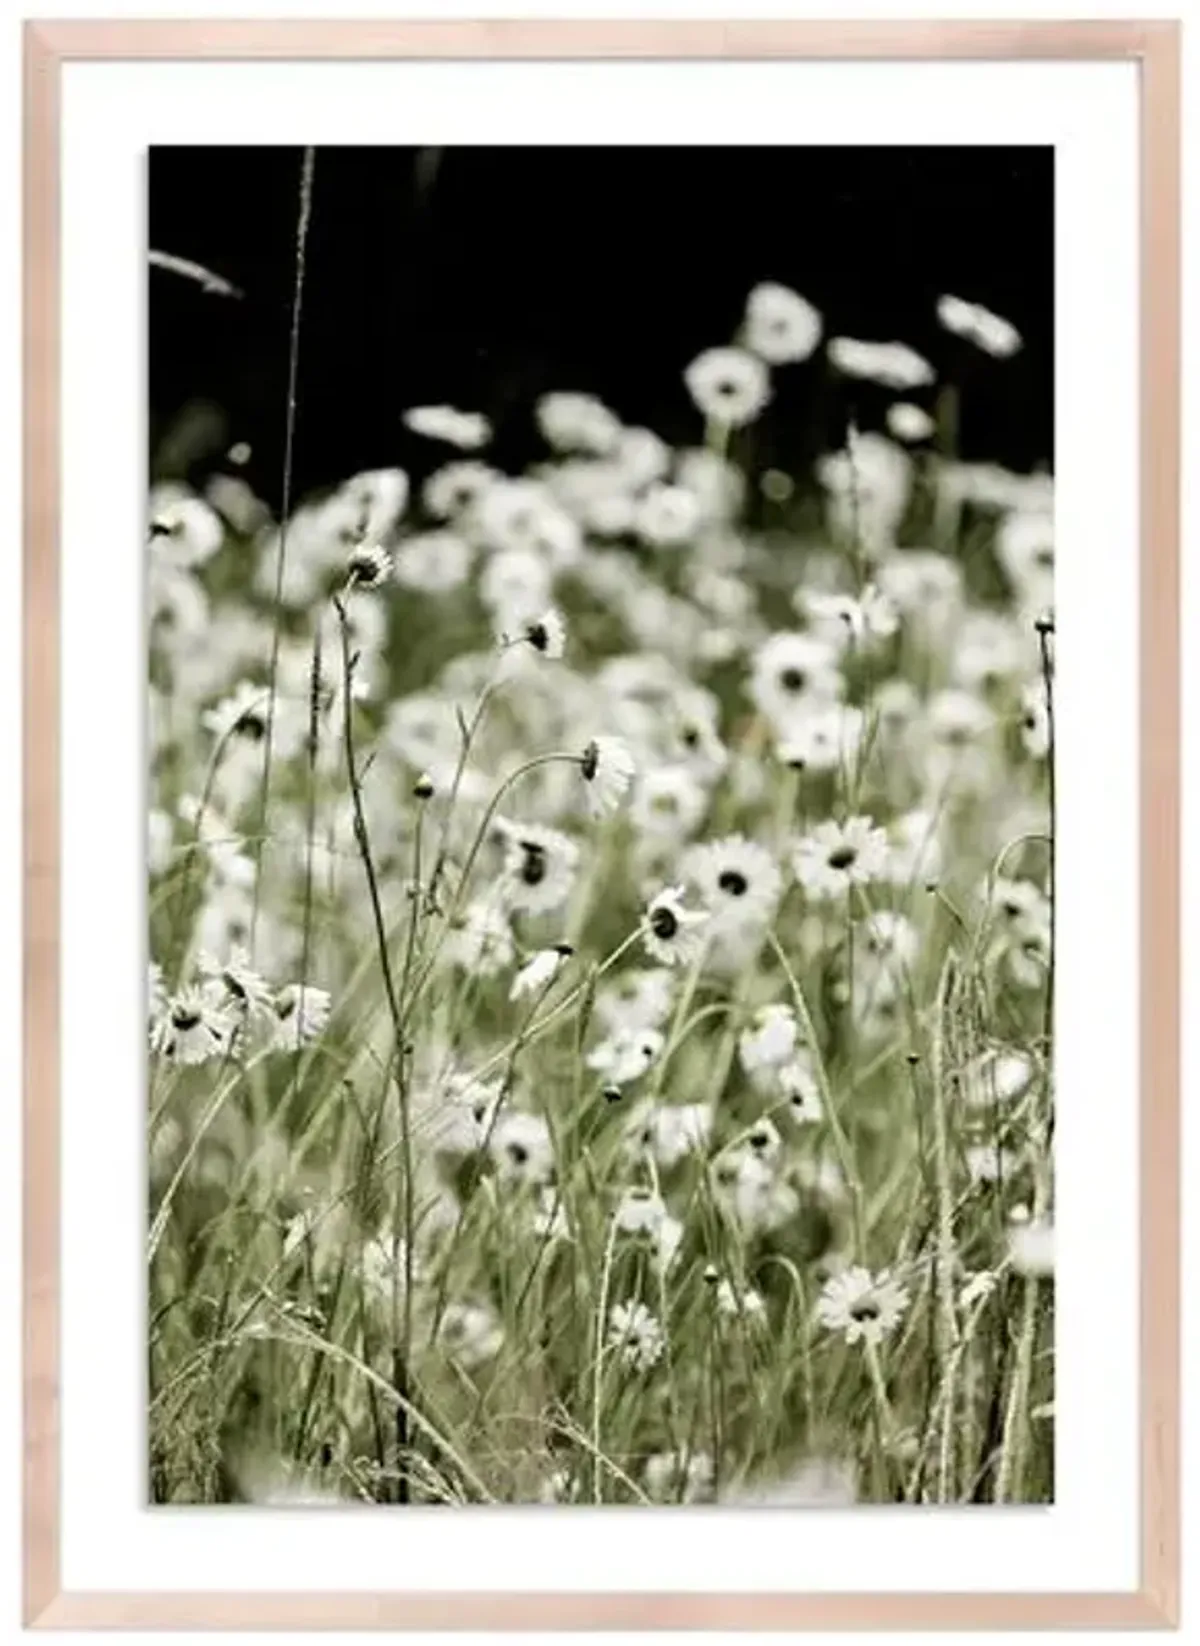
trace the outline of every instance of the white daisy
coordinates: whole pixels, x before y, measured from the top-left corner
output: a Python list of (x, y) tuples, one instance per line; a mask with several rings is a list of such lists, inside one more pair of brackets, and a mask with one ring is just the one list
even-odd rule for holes
[(749, 293), (741, 337), (746, 348), (770, 365), (777, 366), (807, 360), (818, 346), (822, 332), (822, 318), (819, 312), (794, 290), (776, 283), (766, 282), (758, 285)]
[(784, 1003), (773, 1002), (760, 1007), (754, 1014), (749, 1025), (739, 1036), (738, 1047), (741, 1064), (749, 1079), (760, 1089), (770, 1089), (775, 1075), (793, 1058), (799, 1037), (799, 1026), (792, 1008)]
[(427, 513), (436, 519), (449, 520), (467, 513), (499, 477), (498, 472), (482, 462), (474, 461), (459, 461), (450, 463), (438, 469), (426, 480), (422, 492), (422, 500)]
[(702, 518), (701, 505), (696, 494), (685, 486), (658, 483), (652, 486), (635, 505), (634, 529), (643, 542), (658, 548), (677, 547), (693, 538)]
[(221, 985), (210, 982), (200, 987), (185, 987), (166, 1004), (151, 1027), (151, 1043), (154, 1050), (181, 1065), (196, 1065), (222, 1055), (230, 1049), (236, 1019), (230, 1009), (227, 996)]
[(652, 1369), (662, 1357), (666, 1344), (665, 1335), (657, 1319), (643, 1303), (635, 1301), (629, 1304), (614, 1304), (609, 1313), (608, 1346), (618, 1352), (623, 1363), (634, 1370), (643, 1372)]
[(689, 768), (683, 765), (660, 765), (639, 771), (630, 806), (630, 821), (644, 839), (660, 842), (673, 842), (685, 839), (696, 830), (708, 806), (708, 794)]
[(485, 979), (496, 976), (511, 965), (515, 957), (515, 947), (511, 927), (506, 913), (492, 899), (481, 899), (473, 902), (457, 916), (443, 936), (438, 952), (439, 964), (457, 968)]
[(670, 1015), (674, 994), (674, 978), (672, 970), (664, 967), (645, 970), (632, 970), (622, 973), (614, 983), (597, 994), (594, 1005), (595, 1016), (604, 1027), (611, 1030), (659, 1026)]
[(642, 1077), (660, 1056), (666, 1039), (661, 1031), (655, 1028), (640, 1026), (617, 1029), (591, 1051), (586, 1060), (588, 1067), (602, 1076), (607, 1082), (619, 1088)]
[(774, 856), (764, 847), (737, 834), (691, 848), (685, 855), (682, 866), (686, 878), (697, 886), (703, 903), (713, 914), (715, 923), (724, 928), (764, 925), (773, 915), (782, 889), (782, 878)]
[(537, 951), (515, 976), (509, 994), (510, 1001), (515, 1001), (529, 994), (539, 994), (549, 986), (573, 952), (570, 946), (565, 944)]
[(274, 992), (272, 987), (251, 964), (250, 955), (244, 946), (232, 945), (224, 962), (217, 960), (213, 955), (203, 952), (198, 956), (198, 968), (203, 976), (223, 989), (231, 1011), (256, 1027), (273, 1024)]
[(915, 809), (892, 820), (887, 827), (889, 854), (883, 877), (897, 887), (904, 888), (935, 883), (941, 873), (943, 856), (939, 833), (938, 817), (933, 813)]
[(505, 842), (505, 858), (500, 879), (501, 894), (510, 910), (541, 915), (561, 906), (570, 894), (575, 879), (579, 855), (579, 848), (568, 836), (544, 826), (500, 821), (497, 827)]
[(884, 1270), (874, 1277), (866, 1268), (854, 1265), (833, 1276), (825, 1283), (817, 1305), (817, 1320), (828, 1330), (842, 1333), (850, 1345), (862, 1340), (874, 1346), (894, 1330), (904, 1316), (909, 1300), (907, 1288)]
[(567, 632), (565, 622), (558, 610), (552, 607), (526, 621), (519, 638), (542, 656), (550, 660), (557, 660), (563, 658)]
[(1044, 760), (1049, 753), (1050, 737), (1050, 726), (1045, 684), (1040, 679), (1029, 683), (1022, 689), (1020, 712), (1021, 740), (1025, 751), (1032, 759)]
[(832, 899), (846, 894), (852, 885), (865, 885), (883, 876), (887, 868), (888, 846), (886, 834), (867, 816), (855, 816), (840, 824), (833, 819), (820, 824), (797, 844), (793, 859), (793, 867), (797, 880), (812, 899)]
[(402, 416), (407, 428), (424, 437), (451, 445), (466, 451), (479, 449), (488, 443), (492, 435), (491, 425), (486, 417), (479, 413), (463, 411), (448, 405), (427, 405), (408, 409)]
[(778, 732), (788, 733), (800, 709), (817, 704), (826, 704), (841, 697), (844, 683), (839, 670), (837, 649), (821, 638), (798, 632), (780, 632), (771, 636), (754, 655), (748, 691), (756, 706)]
[(467, 1371), (474, 1370), (496, 1357), (504, 1344), (504, 1329), (492, 1307), (485, 1303), (451, 1303), (445, 1309), (438, 1330), (438, 1340), (445, 1352)]
[(395, 552), (393, 563), (393, 575), (397, 583), (407, 589), (430, 594), (448, 593), (462, 586), (470, 571), (471, 551), (465, 539), (453, 530), (438, 530), (406, 538)]
[(591, 739), (583, 751), (580, 770), (585, 784), (585, 795), (589, 810), (594, 817), (603, 817), (617, 810), (629, 789), (636, 771), (636, 765), (628, 745), (620, 737), (600, 736)]
[(392, 566), (390, 553), (377, 544), (364, 542), (352, 550), (346, 559), (346, 571), (349, 581), (357, 587), (365, 589), (376, 588), (383, 584), (390, 574)]
[(727, 429), (740, 427), (754, 420), (761, 412), (770, 398), (770, 381), (767, 369), (755, 355), (737, 347), (716, 347), (703, 352), (688, 367), (685, 373), (685, 382), (692, 399), (705, 418), (717, 426)]
[(778, 1071), (778, 1084), (793, 1124), (802, 1127), (819, 1123), (824, 1118), (824, 1108), (812, 1054), (802, 1049)]
[(910, 402), (895, 402), (888, 408), (886, 419), (889, 432), (897, 439), (913, 444), (930, 439), (936, 431), (935, 421), (922, 407)]
[(997, 358), (1009, 358), (1022, 347), (1021, 334), (1012, 323), (993, 313), (983, 306), (952, 295), (944, 295), (938, 299), (937, 312), (939, 320), (946, 330), (971, 342), (983, 351)]
[(149, 517), (149, 539), (156, 553), (180, 569), (197, 567), (209, 560), (220, 548), (224, 540), (224, 527), (218, 514), (199, 498), (182, 487), (158, 487), (151, 495)]
[(690, 966), (699, 958), (705, 947), (704, 928), (711, 918), (706, 911), (686, 909), (683, 902), (684, 886), (674, 886), (661, 891), (650, 901), (643, 919), (643, 943), (650, 956), (665, 966)]
[(641, 1145), (649, 1150), (660, 1170), (670, 1171), (691, 1154), (702, 1154), (707, 1147), (712, 1131), (714, 1117), (709, 1105), (695, 1104), (670, 1104), (657, 1106), (640, 1119), (638, 1137)]
[(827, 351), (831, 363), (845, 375), (874, 381), (897, 392), (906, 391), (932, 383), (935, 375), (932, 366), (914, 350), (900, 342), (872, 342), (840, 336), (829, 339)]
[(293, 1051), (319, 1037), (328, 1022), (331, 1009), (331, 996), (326, 990), (310, 985), (290, 984), (281, 989), (275, 999), (275, 1045), (280, 1050)]
[(554, 1151), (549, 1127), (542, 1116), (507, 1108), (493, 1121), (488, 1138), (488, 1151), (498, 1182), (507, 1187), (547, 1184), (554, 1174)]
[(775, 753), (781, 763), (796, 770), (816, 774), (852, 770), (864, 737), (864, 716), (860, 709), (838, 703), (798, 705), (788, 719), (784, 733), (776, 744)]
[(538, 426), (547, 443), (560, 452), (578, 452), (600, 457), (610, 456), (617, 449), (622, 433), (622, 426), (619, 418), (597, 398), (589, 394), (568, 392), (552, 392), (542, 396), (537, 403), (535, 413)]

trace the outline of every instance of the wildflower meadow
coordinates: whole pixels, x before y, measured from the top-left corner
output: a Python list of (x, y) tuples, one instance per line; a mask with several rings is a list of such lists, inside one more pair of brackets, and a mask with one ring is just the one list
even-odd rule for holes
[[(682, 442), (634, 424), (575, 379), (533, 400), (539, 452), (519, 473), (493, 459), (491, 419), (469, 406), (396, 400), (395, 431), (422, 462), (362, 471), (273, 507), (251, 488), (236, 444), (202, 481), (152, 476), (148, 509), (148, 1494), (155, 1503), (588, 1504), (994, 1504), (1053, 1500), (1054, 758), (1053, 478), (958, 457), (953, 434), (966, 395), (998, 392), (1023, 337), (967, 293), (937, 300), (938, 335), (976, 364), (963, 390), (905, 341), (858, 338), (766, 270), (735, 315), (714, 311), (709, 346), (677, 363)], [(848, 419), (812, 465), (758, 456), (780, 387), (818, 373), (874, 394), (878, 427)], [(305, 315), (322, 294), (303, 274), (308, 217), (321, 211), (320, 153), (307, 152), (298, 204), (287, 453), (303, 428)]]

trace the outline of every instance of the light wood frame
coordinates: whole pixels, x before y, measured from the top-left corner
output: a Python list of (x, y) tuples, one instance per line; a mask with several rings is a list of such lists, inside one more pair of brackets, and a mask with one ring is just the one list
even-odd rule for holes
[[(1179, 1621), (1179, 27), (1176, 22), (34, 21), (25, 25), (24, 359), (24, 1621), (40, 1628), (683, 1629), (1171, 1627)], [(77, 59), (566, 58), (1104, 59), (1133, 61), (1141, 67), (1141, 1586), (1134, 1593), (63, 1593), (59, 1584), (59, 68)]]

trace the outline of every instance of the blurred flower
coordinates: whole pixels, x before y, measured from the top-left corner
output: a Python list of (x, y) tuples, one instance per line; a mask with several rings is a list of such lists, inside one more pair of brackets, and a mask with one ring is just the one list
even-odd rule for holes
[(310, 985), (289, 984), (279, 991), (275, 1001), (276, 1026), (275, 1043), (279, 1050), (293, 1051), (319, 1037), (326, 1027), (331, 1011), (331, 996), (326, 990)]
[(706, 1452), (659, 1452), (651, 1455), (646, 1461), (643, 1476), (647, 1494), (656, 1501), (686, 1503), (710, 1501), (715, 1477), (713, 1459)]
[(548, 443), (560, 452), (582, 452), (601, 457), (612, 455), (623, 432), (619, 418), (596, 397), (584, 393), (554, 392), (542, 396), (536, 404), (536, 417), (539, 429)]
[(151, 1025), (151, 1043), (153, 1050), (182, 1065), (196, 1065), (223, 1054), (230, 1049), (235, 1021), (228, 1004), (228, 998), (221, 985), (210, 982), (202, 986), (182, 988), (162, 1009)]
[(224, 527), (220, 517), (209, 505), (181, 485), (158, 486), (151, 494), (149, 512), (149, 537), (153, 554), (166, 560), (177, 569), (195, 568), (205, 564), (221, 547), (224, 540)]
[(497, 471), (478, 461), (456, 461), (441, 467), (427, 478), (422, 491), (422, 501), (427, 512), (436, 519), (447, 520), (466, 514), (499, 478)]
[(505, 858), (501, 879), (502, 896), (511, 910), (533, 914), (546, 913), (560, 906), (570, 893), (575, 877), (579, 854), (577, 845), (570, 838), (555, 830), (536, 824), (523, 825), (498, 819), (497, 829), (505, 843)]
[(451, 922), (442, 938), (438, 953), (439, 963), (487, 979), (495, 976), (512, 964), (515, 956), (514, 940), (507, 915), (495, 902), (487, 899), (476, 899)]
[(470, 570), (470, 550), (465, 540), (455, 532), (446, 530), (419, 534), (405, 539), (396, 551), (393, 560), (393, 575), (397, 583), (405, 588), (429, 594), (447, 593), (462, 586)]
[(566, 944), (537, 951), (515, 976), (509, 994), (510, 1001), (515, 1001), (531, 993), (540, 993), (551, 983), (573, 952)]
[(822, 318), (818, 311), (801, 296), (785, 286), (773, 283), (761, 283), (749, 293), (741, 336), (746, 348), (773, 367), (808, 359), (817, 347), (822, 334)]
[(614, 1029), (606, 1040), (597, 1045), (589, 1054), (586, 1060), (588, 1067), (602, 1076), (607, 1082), (619, 1087), (640, 1079), (660, 1056), (664, 1043), (664, 1036), (658, 1029), (646, 1026), (629, 1026)]
[(896, 438), (907, 443), (918, 443), (931, 438), (937, 430), (934, 420), (921, 406), (908, 402), (894, 402), (888, 409), (886, 419), (889, 432)]
[(937, 312), (939, 320), (946, 330), (973, 343), (983, 351), (998, 358), (1008, 358), (1022, 347), (1021, 335), (1011, 323), (978, 304), (950, 295), (944, 295), (938, 299)]
[(531, 618), (524, 625), (520, 638), (539, 654), (550, 660), (559, 660), (563, 656), (566, 639), (566, 624), (557, 609), (550, 607), (539, 615)]
[(389, 576), (392, 568), (390, 554), (380, 546), (364, 543), (352, 550), (346, 561), (347, 576), (353, 585), (367, 589), (379, 587)]
[(774, 1075), (792, 1059), (799, 1039), (799, 1029), (792, 1007), (774, 1001), (757, 1009), (749, 1025), (739, 1036), (738, 1045), (741, 1064), (748, 1077), (759, 1089), (769, 1089)]
[(713, 424), (726, 429), (740, 427), (754, 420), (762, 412), (770, 397), (770, 385), (768, 371), (756, 356), (736, 347), (719, 347), (706, 350), (690, 364), (685, 373), (685, 382), (689, 393), (700, 412)]
[(429, 405), (409, 409), (403, 415), (403, 420), (409, 429), (426, 438), (449, 444), (464, 450), (475, 450), (487, 444), (492, 435), (491, 426), (486, 417), (479, 413), (462, 411), (448, 405)]
[(831, 363), (845, 375), (874, 381), (900, 393), (934, 382), (934, 369), (914, 350), (899, 342), (872, 342), (839, 336), (829, 339), (827, 352)]
[(489, 1303), (451, 1303), (445, 1309), (438, 1330), (438, 1339), (445, 1352), (467, 1371), (474, 1371), (497, 1356), (504, 1344), (504, 1328)]
[(1027, 1222), (1011, 1230), (1009, 1237), (1009, 1255), (1013, 1268), (1021, 1275), (1037, 1278), (1053, 1278), (1055, 1270), (1055, 1239), (1053, 1223), (1047, 1220)]
[(488, 1151), (498, 1182), (507, 1187), (546, 1184), (554, 1173), (554, 1154), (551, 1136), (547, 1123), (542, 1116), (507, 1108), (494, 1119), (488, 1139)]

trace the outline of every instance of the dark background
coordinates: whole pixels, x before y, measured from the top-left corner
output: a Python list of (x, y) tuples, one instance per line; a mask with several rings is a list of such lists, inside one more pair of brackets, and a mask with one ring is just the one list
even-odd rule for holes
[[(960, 454), (1024, 469), (1053, 464), (1053, 151), (1047, 148), (549, 148), (318, 149), (302, 325), (295, 462), (296, 496), (364, 468), (400, 463), (420, 475), (448, 455), (406, 431), (400, 415), (408, 405), (444, 401), (488, 413), (498, 429), (490, 460), (515, 469), (543, 451), (532, 428), (531, 403), (548, 388), (597, 392), (629, 423), (646, 423), (671, 440), (695, 442), (701, 426), (682, 384), (682, 370), (701, 348), (731, 340), (750, 287), (764, 279), (790, 284), (824, 312), (827, 333), (910, 342), (961, 388)], [(152, 467), (201, 477), (235, 440), (252, 444), (248, 478), (274, 506), (278, 503), (301, 152), (292, 148), (154, 148), (149, 159), (149, 246), (202, 263), (243, 290), (240, 300), (225, 299), (169, 272), (151, 269), (149, 378)], [(751, 462), (796, 468), (841, 440), (851, 410), (864, 427), (881, 425), (887, 391), (835, 381), (820, 357), (776, 373), (776, 402), (751, 440)], [(943, 291), (981, 302), (1016, 323), (1026, 345), (1013, 361), (994, 361), (943, 333), (933, 307)]]

